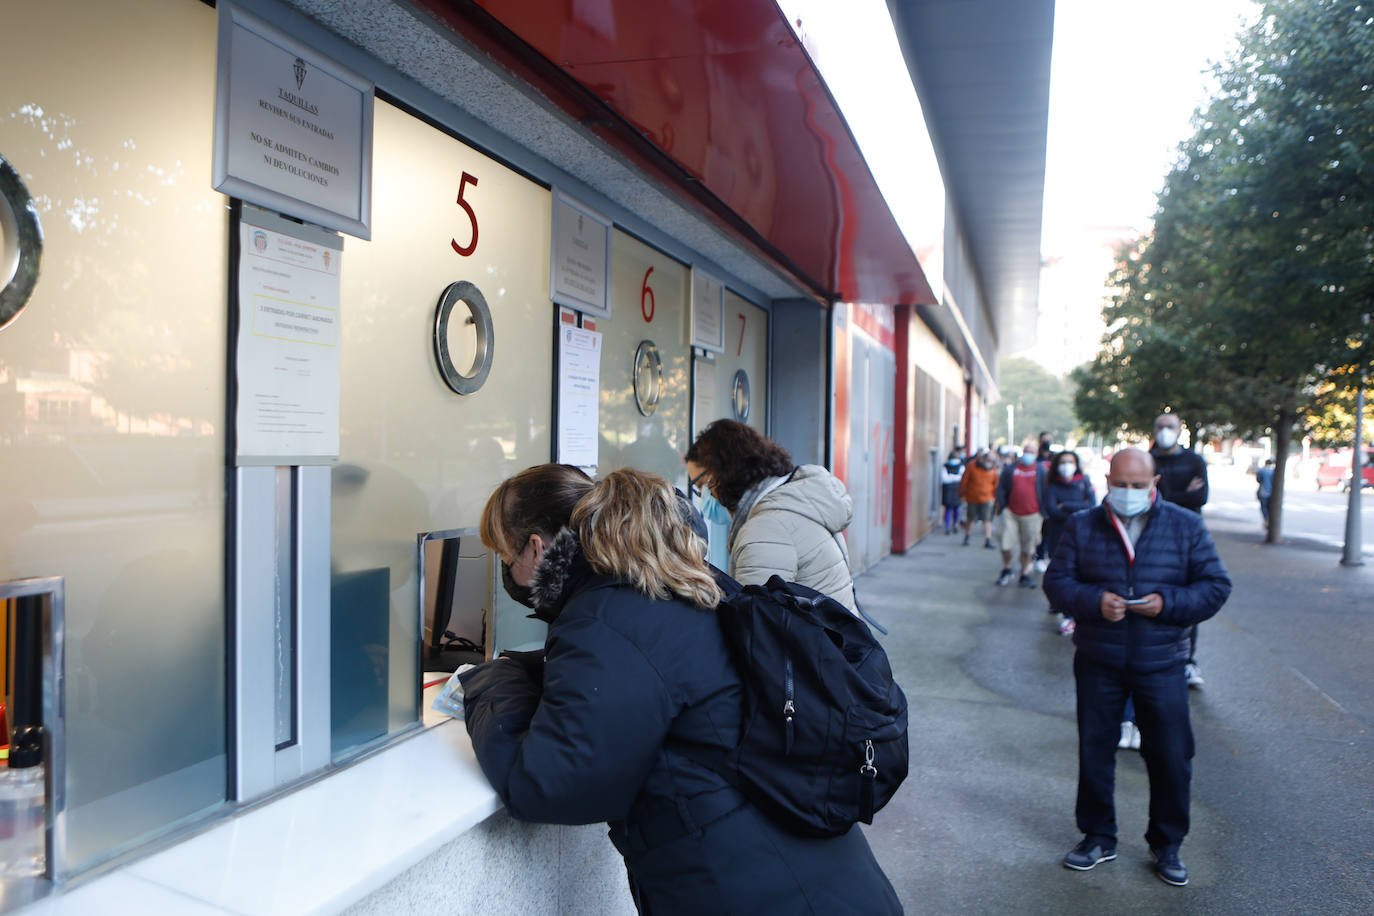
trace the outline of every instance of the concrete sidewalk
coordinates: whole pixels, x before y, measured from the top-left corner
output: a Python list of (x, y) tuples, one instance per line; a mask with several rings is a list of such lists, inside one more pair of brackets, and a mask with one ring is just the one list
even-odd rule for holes
[(1071, 640), (1058, 634), (1041, 590), (994, 586), (1001, 555), (936, 532), (906, 555), (890, 557), (858, 580), (860, 594), (869, 613), (892, 630), (884, 641), (911, 706), (911, 773), (903, 788), (866, 833), (910, 913), (1374, 913), (1374, 665), (1374, 567), (1340, 568), (1338, 551), (1305, 545), (1264, 546), (1257, 532), (1225, 520), (1208, 521), (1236, 587), (1222, 614), (1202, 626), (1198, 656), (1208, 684), (1191, 695), (1196, 746), (1191, 833), (1181, 852), (1191, 874), (1188, 888), (1171, 888), (1154, 877), (1144, 839), (1149, 791), (1142, 761), (1134, 751), (1118, 752), (1117, 789), (1120, 858), (1083, 874), (1062, 868), (1061, 857), (1080, 837), (1075, 827), (1076, 745)]

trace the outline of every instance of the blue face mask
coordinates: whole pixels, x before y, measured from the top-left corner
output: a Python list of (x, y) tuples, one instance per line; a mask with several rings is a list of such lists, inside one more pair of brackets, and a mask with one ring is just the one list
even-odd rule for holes
[(1144, 512), (1150, 507), (1153, 489), (1138, 489), (1126, 487), (1109, 486), (1109, 500), (1112, 510), (1118, 515), (1125, 518), (1132, 518)]
[(1036, 455), (1031, 453), (1022, 453), (1019, 458), (1019, 461), (1022, 466), (1028, 467), (1033, 465), (1036, 460)]
[(703, 517), (708, 523), (718, 525), (725, 525), (730, 523), (732, 517), (728, 510), (714, 497), (709, 488), (702, 488), (702, 495), (698, 505), (699, 510)]

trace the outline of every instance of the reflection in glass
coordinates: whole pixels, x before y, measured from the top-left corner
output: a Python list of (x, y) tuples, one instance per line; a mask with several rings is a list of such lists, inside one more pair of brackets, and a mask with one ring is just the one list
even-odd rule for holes
[[(100, 5), (12, 3), (5, 10), (4, 80), (0, 80), (0, 143), (34, 197), (45, 235), (43, 268), (32, 299), (20, 317), (0, 333), (0, 439), (6, 480), (0, 496), (0, 579), (60, 574), (67, 583), (68, 857), (76, 871), (223, 802), (225, 795), (224, 442), (227, 243), (225, 199), (209, 189), (216, 13), (207, 6), (170, 0), (118, 0)], [(62, 55), (53, 54), (54, 42), (36, 36), (61, 36)]]
[[(690, 416), (688, 369), (690, 362), (684, 334), (687, 267), (618, 229), (612, 231), (611, 319), (598, 319), (597, 329), (604, 334), (602, 350), (598, 475), (626, 466), (658, 473), (685, 490), (685, 470), (681, 455), (687, 448)], [(651, 293), (653, 309), (643, 306)], [(640, 404), (651, 403), (653, 408), (646, 411)], [(646, 342), (653, 350), (653, 359), (647, 353)]]
[[(332, 472), (331, 563), (338, 615), (345, 612), (355, 646), (342, 646), (336, 631), (333, 648), (360, 677), (357, 720), (335, 735), (336, 757), (377, 734), (389, 735), (413, 726), (419, 719), (418, 681), (423, 631), (416, 533), (475, 527), (483, 504), (498, 482), (521, 468), (548, 461), (553, 307), (548, 299), (550, 192), (383, 101), (376, 102), (372, 241), (349, 239), (342, 255), (340, 463)], [(474, 394), (457, 395), (445, 384), (434, 355), (435, 308), (445, 290), (461, 281), (478, 288), (491, 313), (495, 348), (487, 381)], [(479, 245), (469, 257), (457, 253), (449, 243), (464, 214), (454, 203), (464, 173), (481, 179), (465, 191), (481, 225)], [(472, 363), (463, 321), (468, 308), (454, 307), (450, 341), (459, 369)]]

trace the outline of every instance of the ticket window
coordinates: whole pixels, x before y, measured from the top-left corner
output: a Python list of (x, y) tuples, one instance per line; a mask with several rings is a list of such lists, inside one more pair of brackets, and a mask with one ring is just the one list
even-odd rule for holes
[(597, 472), (601, 475), (618, 468), (630, 467), (659, 474), (685, 491), (686, 481), (682, 457), (687, 447), (690, 423), (689, 375), (690, 357), (684, 332), (689, 271), (683, 264), (616, 228), (613, 232), (610, 290), (611, 317), (595, 319), (595, 328), (603, 333), (599, 417), (600, 438)]
[[(380, 98), (374, 108), (372, 239), (347, 238), (340, 253), (339, 456), (333, 467), (240, 469), (240, 518), (258, 518), (267, 537), (241, 536), (240, 639), (246, 638), (258, 606), (277, 607), (283, 626), (259, 634), (266, 675), (238, 679), (242, 689), (264, 694), (249, 714), (241, 696), (235, 798), (253, 798), (336, 761), (347, 760), (420, 724), (423, 647), (431, 641), (441, 609), (448, 614), (438, 633), (440, 652), (471, 644), (469, 658), (488, 657), (501, 647), (542, 641), (543, 624), (524, 619), (528, 611), (492, 589), (491, 560), (475, 534), (482, 506), (499, 481), (522, 468), (550, 460), (551, 308), (548, 298), (550, 191)], [(295, 679), (275, 695), (251, 685), (271, 682), (274, 669)], [(243, 598), (260, 585), (280, 593)]]
[[(723, 320), (723, 350), (718, 352), (696, 349), (693, 355), (693, 437), (717, 419), (732, 419), (745, 423), (766, 436), (768, 312), (726, 289), (724, 293)], [(718, 521), (707, 520), (711, 562), (724, 569), (728, 567), (728, 555), (724, 546), (730, 524), (722, 518)]]
[[(5, 481), (0, 490), (0, 582), (55, 576), (65, 582), (68, 651), (60, 705), (67, 722), (69, 766), (57, 776), (68, 803), (59, 820), (65, 835), (53, 857), (73, 873), (223, 804), (226, 783), (224, 409), (227, 220), (224, 197), (210, 188), (214, 92), (215, 10), (179, 0), (114, 0), (104, 4), (6, 3), (2, 9), (6, 40), (0, 95), (0, 170), (13, 180), (0, 182), (0, 243), (0, 290), (28, 277), (22, 312), (8, 295), (0, 305), (0, 433)], [(159, 100), (157, 105), (128, 105), (135, 98)], [(10, 272), (32, 262), (37, 273)]]
[(698, 349), (694, 355), (694, 392), (693, 435), (697, 434), (716, 419), (727, 418), (741, 421), (767, 435), (767, 362), (768, 312), (728, 289), (724, 293), (724, 346), (722, 352), (714, 353)]

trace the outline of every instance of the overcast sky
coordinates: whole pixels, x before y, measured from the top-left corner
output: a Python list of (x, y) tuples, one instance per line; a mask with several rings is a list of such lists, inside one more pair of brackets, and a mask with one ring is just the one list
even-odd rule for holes
[(1057, 0), (1050, 103), (1043, 251), (1054, 254), (1084, 226), (1131, 226), (1139, 230), (1147, 229), (1165, 173), (1174, 161), (1178, 144), (1191, 134), (1190, 115), (1209, 98), (1213, 82), (1207, 71), (1210, 63), (1222, 61), (1234, 47), (1245, 18), (1253, 18), (1258, 9), (1252, 0)]
[[(1140, 231), (1148, 227), (1156, 194), (1182, 140), (1190, 134), (1190, 115), (1210, 94), (1209, 63), (1224, 59), (1233, 47), (1244, 16), (1255, 16), (1254, 0), (1057, 0), (1050, 103), (1043, 252), (1061, 255), (1086, 226), (1131, 226)], [(801, 33), (846, 118), (899, 224), (913, 244), (930, 232), (929, 216), (939, 197), (917, 179), (930, 174), (912, 163), (930, 155), (919, 106), (894, 35), (884, 0), (778, 0), (793, 24), (802, 19)]]

